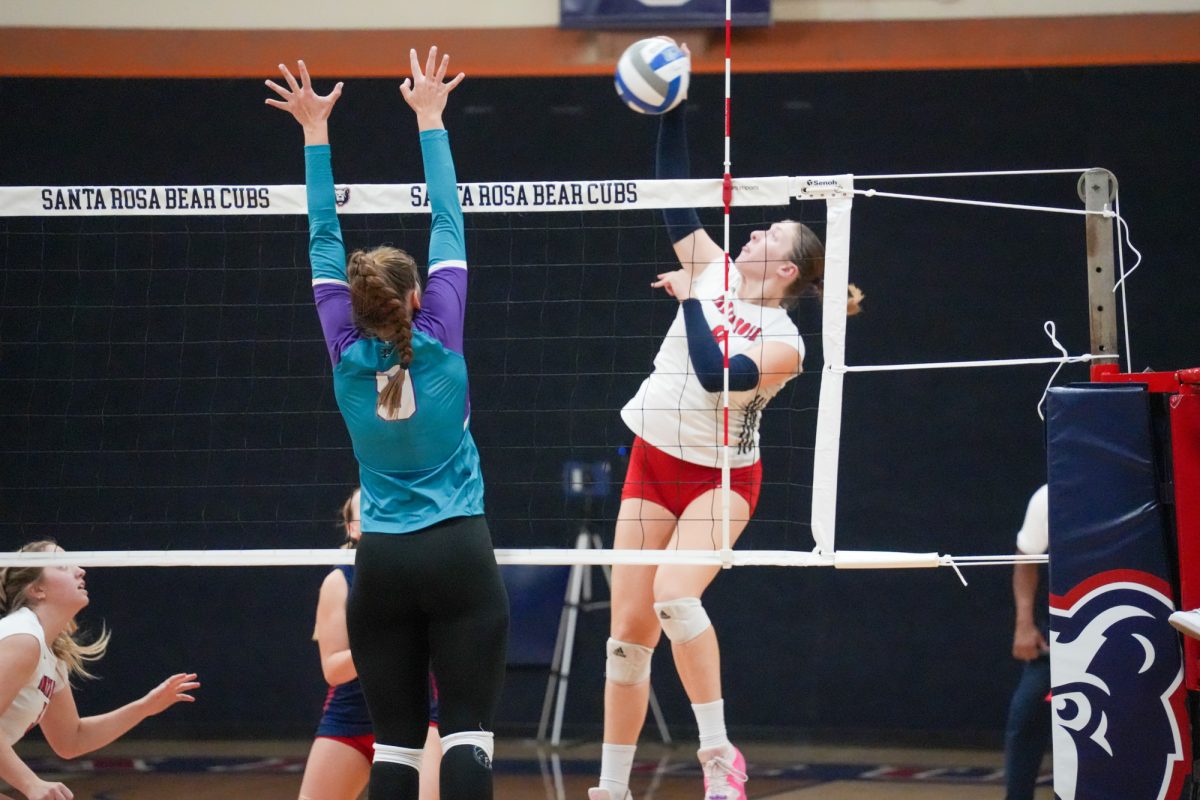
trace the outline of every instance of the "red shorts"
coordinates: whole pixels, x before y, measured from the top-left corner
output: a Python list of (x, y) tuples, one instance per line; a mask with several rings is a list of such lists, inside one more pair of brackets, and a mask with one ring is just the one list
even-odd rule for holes
[[(699, 465), (679, 459), (652, 446), (639, 437), (635, 437), (621, 495), (622, 499), (643, 499), (660, 505), (679, 518), (690, 503), (704, 493), (721, 487), (721, 469)], [(745, 499), (748, 504), (750, 515), (754, 513), (761, 492), (762, 472), (761, 461), (756, 461), (753, 465), (730, 469), (730, 489)]]
[(322, 738), (338, 742), (346, 745), (358, 751), (366, 758), (369, 763), (373, 763), (374, 753), (373, 746), (375, 742), (375, 737), (371, 734), (366, 734), (357, 736), (317, 736), (316, 738)]

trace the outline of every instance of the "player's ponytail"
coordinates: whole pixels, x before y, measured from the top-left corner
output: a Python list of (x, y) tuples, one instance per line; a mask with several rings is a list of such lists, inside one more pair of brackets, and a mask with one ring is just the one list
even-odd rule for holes
[[(64, 630), (49, 646), (54, 655), (64, 663), (69, 675), (85, 678), (95, 677), (86, 669), (86, 662), (95, 661), (103, 656), (109, 643), (110, 633), (102, 627), (101, 634), (93, 641), (85, 645), (77, 640), (78, 626), (72, 618)], [(44, 567), (7, 567), (0, 570), (0, 613), (8, 615), (24, 607), (33, 606), (28, 589), (41, 578)], [(16, 552), (41, 552), (52, 551), (58, 547), (56, 542), (48, 539), (27, 543)]]
[(391, 327), (396, 333), (390, 340), (395, 348), (400, 364), (400, 370), (395, 374), (390, 376), (383, 390), (379, 393), (378, 406), (384, 413), (385, 418), (394, 418), (402, 403), (402, 391), (413, 356), (411, 341), (411, 314), (407, 306), (400, 308), (394, 308), (391, 321)]
[[(818, 236), (807, 226), (800, 222), (788, 221), (796, 228), (796, 242), (789, 259), (799, 268), (797, 279), (787, 286), (781, 304), (786, 309), (795, 308), (801, 298), (805, 296), (822, 297), (825, 262), (825, 252), (824, 247)], [(860, 313), (865, 295), (855, 284), (848, 284), (847, 315), (852, 316)]]
[(382, 246), (369, 251), (356, 251), (350, 255), (347, 268), (348, 281), (350, 285), (353, 314), (356, 325), (366, 334), (391, 343), (398, 357), (401, 369), (389, 378), (388, 383), (379, 394), (378, 407), (385, 418), (393, 419), (399, 410), (406, 373), (413, 357), (411, 341), (412, 309), (409, 294), (420, 289), (415, 261), (406, 253), (396, 248)]
[(9, 604), (9, 595), (6, 587), (10, 579), (9, 575), (13, 568), (6, 567), (0, 569), (0, 617), (5, 616), (11, 611)]

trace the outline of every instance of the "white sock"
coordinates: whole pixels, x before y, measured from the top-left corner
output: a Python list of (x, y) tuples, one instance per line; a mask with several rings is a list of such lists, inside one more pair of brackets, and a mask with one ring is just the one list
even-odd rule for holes
[(724, 717), (724, 707), (723, 698), (709, 703), (701, 704), (691, 704), (698, 724), (700, 737), (700, 749), (721, 748), (728, 748), (733, 747), (727, 736)]
[(635, 753), (637, 745), (617, 745), (605, 743), (602, 748), (602, 758), (599, 788), (608, 790), (614, 800), (625, 800), (627, 793)]

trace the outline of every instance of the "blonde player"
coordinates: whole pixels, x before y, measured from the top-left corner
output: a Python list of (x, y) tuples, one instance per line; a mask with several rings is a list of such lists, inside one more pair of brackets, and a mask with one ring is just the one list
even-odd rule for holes
[[(821, 293), (825, 251), (816, 234), (799, 222), (781, 221), (754, 232), (730, 264), (729, 289), (725, 289), (724, 251), (701, 227), (696, 212), (689, 209), (663, 212), (681, 269), (659, 275), (653, 285), (679, 300), (680, 308), (654, 362), (653, 371), (621, 413), (635, 436), (615, 533), (616, 549), (716, 549), (721, 541), (723, 410), (723, 343), (728, 340), (730, 404), (728, 423), (731, 449), (730, 542), (736, 542), (755, 510), (763, 477), (758, 447), (760, 411), (801, 369), (805, 346), (787, 311), (800, 297)], [(628, 786), (635, 748), (647, 711), (651, 655), (663, 632), (670, 639), (676, 668), (691, 702), (700, 732), (698, 756), (704, 770), (705, 800), (743, 800), (746, 760), (726, 735), (717, 638), (700, 598), (717, 573), (716, 566), (617, 566), (613, 569), (611, 637), (607, 644), (604, 740), (599, 786), (588, 791), (590, 800), (629, 800)], [(689, 176), (684, 105), (661, 117), (656, 172), (657, 178), (685, 178)], [(852, 286), (847, 313), (857, 313), (862, 294)]]
[[(200, 686), (195, 674), (174, 674), (140, 699), (105, 714), (80, 719), (69, 680), (72, 676), (91, 677), (84, 663), (101, 658), (110, 639), (106, 632), (89, 645), (77, 641), (75, 615), (90, 603), (82, 568), (56, 565), (50, 567), (11, 567), (0, 569), (0, 691), (0, 779), (30, 800), (70, 800), (75, 796), (64, 784), (40, 779), (14, 752), (13, 747), (32, 727), (40, 725), (47, 742), (60, 757), (70, 759), (98, 749), (114, 741), (149, 716), (156, 715), (178, 702), (193, 702), (190, 692)], [(45, 540), (23, 546), (19, 552), (62, 551), (53, 541)]]

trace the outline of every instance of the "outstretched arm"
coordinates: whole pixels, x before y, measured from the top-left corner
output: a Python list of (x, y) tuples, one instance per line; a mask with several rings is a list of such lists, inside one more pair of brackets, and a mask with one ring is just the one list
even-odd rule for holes
[(310, 241), (309, 248), (314, 296), (328, 350), (333, 364), (337, 363), (343, 350), (358, 337), (353, 319), (345, 267), (346, 255), (337, 214), (328, 133), (328, 118), (342, 91), (343, 85), (340, 81), (328, 95), (322, 96), (314, 92), (305, 62), (298, 61), (299, 80), (282, 64), (278, 65), (288, 88), (269, 80), (265, 84), (283, 99), (268, 98), (265, 102), (290, 113), (303, 128), (305, 145), (306, 185)]
[[(706, 391), (716, 393), (724, 390), (724, 351), (715, 334), (710, 328), (700, 301), (691, 296), (692, 276), (684, 269), (661, 274), (650, 286), (663, 289), (681, 303), (688, 343), (689, 358), (698, 381)], [(731, 392), (744, 392), (759, 389), (767, 389), (785, 383), (801, 372), (802, 357), (798, 349), (782, 342), (764, 342), (746, 353), (733, 356), (729, 361), (729, 388)]]
[(194, 698), (186, 693), (200, 687), (195, 674), (172, 675), (140, 699), (105, 714), (80, 718), (69, 683), (54, 695), (40, 724), (47, 741), (59, 756), (69, 759), (94, 751), (114, 741), (148, 717), (160, 713), (178, 702), (194, 702)]
[(429, 251), (429, 274), (420, 311), (414, 322), (414, 326), (437, 339), (449, 349), (461, 354), (463, 350), (463, 331), (467, 286), (467, 267), (463, 216), (457, 189), (456, 172), (442, 116), (449, 93), (466, 77), (460, 72), (451, 81), (444, 81), (449, 61), (448, 54), (438, 60), (436, 47), (431, 47), (424, 71), (420, 67), (415, 50), (410, 50), (411, 77), (399, 87), (403, 98), (416, 113), (420, 137), (424, 170), (432, 216)]
[[(676, 254), (683, 268), (692, 273), (697, 274), (705, 269), (709, 264), (722, 258), (724, 252), (702, 228), (696, 211), (691, 208), (681, 209), (664, 209), (663, 216)], [(655, 175), (657, 179), (686, 179), (690, 177), (690, 164), (687, 141), (686, 118), (686, 101), (673, 110), (661, 116), (656, 149), (656, 164)], [(681, 49), (690, 56), (687, 44), (682, 44)]]

